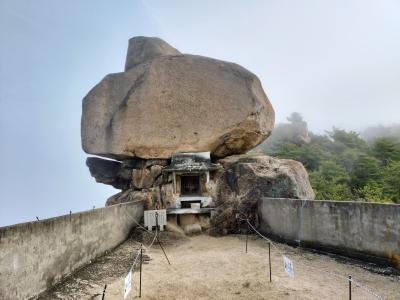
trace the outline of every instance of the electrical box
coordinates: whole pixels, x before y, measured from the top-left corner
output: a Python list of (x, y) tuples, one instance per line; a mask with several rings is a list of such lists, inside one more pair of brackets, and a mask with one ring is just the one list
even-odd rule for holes
[(144, 211), (144, 224), (148, 229), (148, 230), (152, 231), (153, 226), (156, 226), (158, 221), (158, 225), (160, 229), (160, 231), (164, 231), (164, 226), (167, 225), (167, 219), (166, 210), (164, 209), (162, 210), (150, 210)]

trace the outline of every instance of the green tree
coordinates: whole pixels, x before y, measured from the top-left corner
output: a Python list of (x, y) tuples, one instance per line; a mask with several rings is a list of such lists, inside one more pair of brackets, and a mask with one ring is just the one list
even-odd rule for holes
[(312, 172), (310, 174), (310, 180), (316, 194), (317, 199), (347, 200), (352, 199), (353, 196), (348, 185), (350, 179), (348, 174), (346, 170), (343, 166), (339, 165), (333, 161), (323, 161), (318, 171)]
[(360, 138), (359, 134), (353, 131), (348, 132), (344, 130), (333, 128), (332, 132), (328, 132), (329, 137), (334, 141), (335, 149), (336, 153), (339, 153), (345, 150), (346, 148), (357, 149), (361, 152), (366, 152), (368, 148), (368, 146), (366, 142)]
[[(261, 152), (281, 158), (287, 158), (301, 161), (309, 173), (311, 183), (318, 199), (333, 199), (337, 200), (362, 199), (369, 201), (383, 202), (394, 201), (400, 203), (400, 150), (398, 129), (388, 134), (388, 128), (384, 128), (383, 133), (375, 132), (369, 144), (360, 137), (358, 133), (334, 128), (325, 134), (314, 134), (307, 129), (307, 123), (299, 113), (293, 113), (288, 118), (288, 123), (279, 124), (271, 137), (259, 147)], [(305, 136), (310, 137), (306, 142)]]
[(389, 163), (389, 165), (384, 169), (383, 174), (383, 192), (385, 196), (386, 197), (392, 200), (393, 202), (400, 203), (400, 161), (393, 161)]
[(281, 158), (288, 158), (296, 160), (301, 162), (308, 170), (313, 171), (318, 169), (320, 162), (327, 158), (327, 153), (318, 144), (312, 143), (308, 145), (298, 145), (292, 142), (291, 141), (283, 141), (276, 142), (274, 146), (270, 151), (271, 155)]
[(351, 175), (351, 185), (352, 189), (356, 190), (361, 188), (370, 182), (375, 182), (379, 183), (381, 180), (381, 174), (378, 160), (366, 154), (362, 154), (355, 162), (353, 171)]
[(350, 175), (353, 172), (355, 163), (358, 159), (359, 157), (362, 153), (356, 149), (347, 148), (339, 154), (336, 154), (334, 157), (335, 162), (336, 162), (344, 167)]
[(378, 159), (381, 163), (381, 165), (386, 166), (391, 162), (389, 161), (399, 161), (400, 159), (400, 144), (396, 142), (393, 138), (387, 138), (386, 137), (382, 138), (376, 139), (372, 146), (372, 151), (371, 151), (374, 157)]
[(384, 194), (384, 190), (383, 185), (376, 182), (369, 182), (364, 186), (356, 191), (358, 197), (367, 201), (374, 202), (379, 202), (383, 203), (392, 202), (390, 198), (386, 197)]

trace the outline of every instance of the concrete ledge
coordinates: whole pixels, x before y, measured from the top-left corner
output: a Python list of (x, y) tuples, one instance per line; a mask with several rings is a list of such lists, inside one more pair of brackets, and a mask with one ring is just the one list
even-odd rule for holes
[(216, 209), (212, 208), (202, 208), (198, 209), (192, 208), (182, 208), (180, 209), (169, 209), (167, 210), (167, 214), (206, 214), (210, 214)]
[(277, 239), (293, 244), (344, 255), (383, 264), (390, 264), (400, 269), (400, 205), (394, 204), (384, 204), (364, 202), (342, 201), (330, 201), (287, 199), (264, 198), (258, 201), (258, 211), (260, 223), (260, 231)]
[(0, 228), (0, 299), (28, 299), (36, 296), (58, 282), (65, 276), (118, 245), (126, 239), (135, 224), (134, 220), (139, 221), (143, 215), (143, 204), (139, 202), (130, 202), (73, 214), (38, 221), (19, 224)]

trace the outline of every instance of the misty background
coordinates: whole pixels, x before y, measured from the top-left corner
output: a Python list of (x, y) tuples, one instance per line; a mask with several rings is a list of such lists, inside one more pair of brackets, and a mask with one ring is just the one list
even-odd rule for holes
[(275, 110), (277, 123), (282, 122), (294, 111), (301, 113), (313, 132), (321, 133), (334, 127), (361, 132), (369, 126), (390, 126), (400, 121), (400, 1), (237, 1), (108, 1), (0, 0), (0, 202), (0, 226), (60, 215), (102, 206), (107, 198), (119, 191), (108, 186), (96, 183), (85, 164), (86, 154), (81, 150), (80, 133), (81, 101), (88, 91), (107, 74), (123, 70), (129, 37), (141, 35), (160, 37), (182, 52), (203, 55), (238, 63), (258, 75)]

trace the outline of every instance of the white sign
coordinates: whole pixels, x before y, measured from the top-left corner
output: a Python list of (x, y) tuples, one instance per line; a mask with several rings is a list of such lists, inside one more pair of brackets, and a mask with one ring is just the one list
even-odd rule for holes
[(128, 274), (125, 278), (124, 281), (124, 299), (126, 298), (131, 290), (132, 273), (130, 270)]
[(285, 271), (290, 277), (294, 277), (294, 265), (292, 261), (287, 257), (285, 256), (283, 256), (284, 267)]

